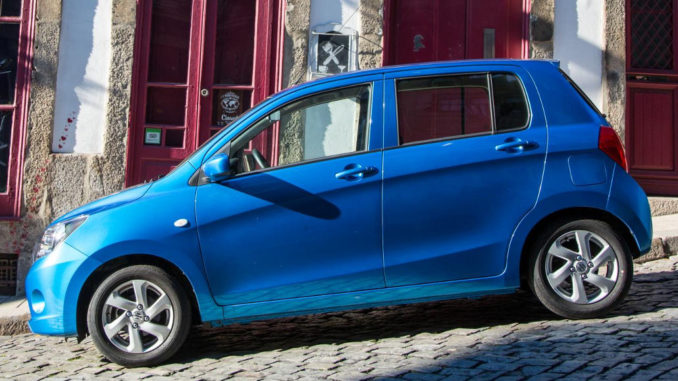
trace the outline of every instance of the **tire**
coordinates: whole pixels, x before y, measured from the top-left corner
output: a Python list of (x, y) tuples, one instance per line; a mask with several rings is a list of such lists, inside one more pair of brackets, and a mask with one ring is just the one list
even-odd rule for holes
[(178, 281), (160, 268), (146, 265), (137, 265), (123, 268), (108, 276), (97, 288), (90, 302), (87, 314), (87, 325), (96, 347), (105, 357), (111, 361), (127, 367), (150, 366), (164, 362), (175, 354), (185, 342), (191, 326), (191, 306), (185, 291)]
[[(621, 303), (627, 294), (632, 281), (633, 268), (631, 251), (625, 241), (607, 223), (596, 220), (578, 220), (574, 221), (558, 221), (539, 235), (532, 246), (529, 265), (528, 284), (541, 303), (551, 311), (565, 318), (576, 319), (592, 318), (604, 315)], [(581, 247), (578, 242), (585, 242)]]

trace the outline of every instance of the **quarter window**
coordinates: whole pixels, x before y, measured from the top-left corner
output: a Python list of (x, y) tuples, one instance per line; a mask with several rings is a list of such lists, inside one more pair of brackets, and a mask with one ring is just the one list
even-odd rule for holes
[(292, 164), (321, 158), (366, 150), (368, 146), (369, 120), (369, 110), (371, 87), (365, 85), (333, 91), (311, 96), (284, 106), (261, 119), (233, 141), (231, 145), (232, 170), (238, 174), (266, 168)]
[(514, 75), (506, 73), (497, 73), (492, 75), (493, 92), (495, 113), (496, 129), (498, 132), (526, 127), (529, 118), (527, 104), (521, 83), (518, 78)]
[(398, 132), (400, 145), (404, 144), (439, 139), (506, 131), (525, 127), (529, 119), (527, 104), (521, 83), (515, 75), (506, 73), (478, 74), (417, 78), (397, 81)]

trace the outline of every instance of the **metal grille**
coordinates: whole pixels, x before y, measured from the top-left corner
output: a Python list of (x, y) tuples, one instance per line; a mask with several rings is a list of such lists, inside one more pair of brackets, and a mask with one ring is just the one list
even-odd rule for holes
[(0, 295), (14, 295), (16, 290), (17, 270), (17, 262), (18, 254), (0, 254)]
[(631, 0), (631, 67), (638, 69), (673, 70), (673, 0)]

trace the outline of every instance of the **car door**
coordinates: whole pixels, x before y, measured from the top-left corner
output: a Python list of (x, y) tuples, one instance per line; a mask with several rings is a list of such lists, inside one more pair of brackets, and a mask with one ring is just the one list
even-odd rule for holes
[(501, 274), (505, 268), (506, 254), (515, 226), (536, 202), (541, 182), (546, 150), (547, 132), (539, 98), (528, 74), (518, 67), (492, 65), (487, 67), (459, 67), (455, 69), (395, 73), (386, 77), (387, 108), (385, 122), (384, 184), (384, 260), (387, 286), (407, 285), (495, 276)]
[(209, 283), (217, 303), (227, 305), (378, 288), (384, 287), (381, 235), (382, 102), (383, 85), (380, 76), (362, 77), (358, 83), (343, 83), (334, 88), (287, 101), (244, 129), (225, 147), (232, 163), (232, 175), (223, 182), (199, 185), (196, 196), (196, 212), (200, 242)]

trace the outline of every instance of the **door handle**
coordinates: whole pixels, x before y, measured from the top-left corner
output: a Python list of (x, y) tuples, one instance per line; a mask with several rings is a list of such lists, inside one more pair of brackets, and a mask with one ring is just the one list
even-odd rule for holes
[(335, 173), (335, 178), (338, 179), (350, 181), (354, 181), (361, 180), (362, 178), (376, 174), (378, 172), (377, 168), (369, 166), (365, 167), (359, 164), (349, 164), (342, 171)]
[(495, 146), (495, 150), (500, 151), (511, 153), (518, 153), (528, 149), (532, 149), (537, 147), (537, 144), (517, 138), (507, 138), (504, 143)]

